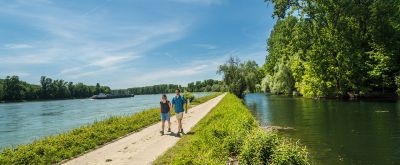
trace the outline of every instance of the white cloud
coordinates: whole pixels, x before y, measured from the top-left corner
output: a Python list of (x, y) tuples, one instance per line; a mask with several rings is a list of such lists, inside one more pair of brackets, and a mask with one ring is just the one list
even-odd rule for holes
[(192, 44), (196, 47), (198, 47), (210, 50), (217, 49), (217, 46), (210, 44)]
[(150, 84), (157, 84), (166, 82), (162, 80), (175, 80), (184, 79), (186, 78), (184, 77), (197, 75), (208, 71), (210, 70), (210, 65), (206, 64), (202, 64), (194, 63), (193, 64), (186, 66), (182, 67), (170, 68), (161, 69), (153, 71), (147, 72), (144, 74), (136, 76), (133, 78), (124, 81), (123, 83), (126, 84), (130, 84), (130, 86), (141, 84), (141, 85)]
[(112, 66), (122, 62), (129, 59), (135, 59), (141, 57), (139, 56), (113, 56), (109, 55), (111, 56), (107, 56), (95, 61), (89, 65), (104, 67)]
[(68, 79), (79, 79), (86, 76), (96, 76), (101, 74), (102, 75), (110, 74), (114, 73), (120, 69), (120, 67), (118, 66), (114, 66), (112, 67), (102, 68), (94, 70), (84, 71), (81, 70), (85, 68), (72, 68), (73, 70), (76, 69), (80, 71), (78, 72), (74, 72), (73, 74), (69, 74), (65, 76), (64, 77)]
[(29, 54), (25, 55), (16, 55), (4, 56), (0, 56), (0, 64), (5, 65), (24, 65), (41, 64), (48, 64), (52, 62), (53, 60), (53, 56), (48, 56), (44, 54), (43, 55), (33, 54)]
[(34, 46), (27, 44), (6, 44), (5, 43), (4, 48), (9, 49), (22, 49), (31, 48)]

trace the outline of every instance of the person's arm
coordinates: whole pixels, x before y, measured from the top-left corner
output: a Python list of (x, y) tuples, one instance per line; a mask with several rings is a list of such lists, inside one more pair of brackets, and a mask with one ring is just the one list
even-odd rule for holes
[(160, 101), (160, 113), (162, 113), (162, 106)]
[(171, 104), (170, 112), (171, 111), (174, 109), (174, 99), (173, 97)]
[(172, 105), (169, 101), (170, 112), (169, 110), (169, 114), (171, 117)]
[(186, 103), (188, 103), (186, 99), (184, 97), (184, 99), (185, 103), (184, 101), (185, 107), (185, 113), (187, 113), (188, 109), (188, 104)]

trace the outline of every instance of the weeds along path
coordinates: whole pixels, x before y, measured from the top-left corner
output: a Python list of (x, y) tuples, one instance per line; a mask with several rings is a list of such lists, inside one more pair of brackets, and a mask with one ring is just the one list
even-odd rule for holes
[[(166, 132), (162, 137), (159, 131), (161, 130), (161, 121), (144, 129), (139, 132), (133, 134), (99, 148), (64, 163), (68, 165), (99, 164), (149, 164), (175, 144), (181, 138), (176, 135), (177, 129), (177, 121), (175, 116), (171, 116), (171, 125), (172, 133)], [(183, 125), (184, 131), (187, 132), (199, 121), (214, 107), (219, 103), (226, 94), (223, 94), (206, 102), (189, 109), (187, 114), (184, 114)]]

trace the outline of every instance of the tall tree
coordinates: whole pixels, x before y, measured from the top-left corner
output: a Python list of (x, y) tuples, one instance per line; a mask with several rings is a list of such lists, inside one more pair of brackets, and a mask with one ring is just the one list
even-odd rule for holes
[(97, 83), (96, 84), (95, 94), (98, 94), (102, 92), (101, 89), (100, 85), (101, 84)]
[(20, 81), (18, 76), (7, 76), (5, 80), (4, 81), (3, 89), (4, 91), (4, 99), (7, 100), (19, 100), (23, 99), (23, 88)]
[(226, 85), (228, 88), (229, 92), (230, 92), (241, 98), (242, 98), (243, 94), (246, 89), (246, 80), (244, 72), (242, 68), (241, 69), (241, 64), (239, 58), (235, 57), (230, 57), (225, 64), (219, 66), (219, 68), (217, 72), (219, 74), (223, 74), (223, 80)]

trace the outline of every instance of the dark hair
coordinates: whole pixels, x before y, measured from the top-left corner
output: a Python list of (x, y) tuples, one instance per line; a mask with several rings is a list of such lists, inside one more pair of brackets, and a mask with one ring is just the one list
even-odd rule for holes
[(180, 93), (180, 89), (179, 88), (175, 89)]
[(161, 96), (167, 98), (166, 94), (164, 94)]

